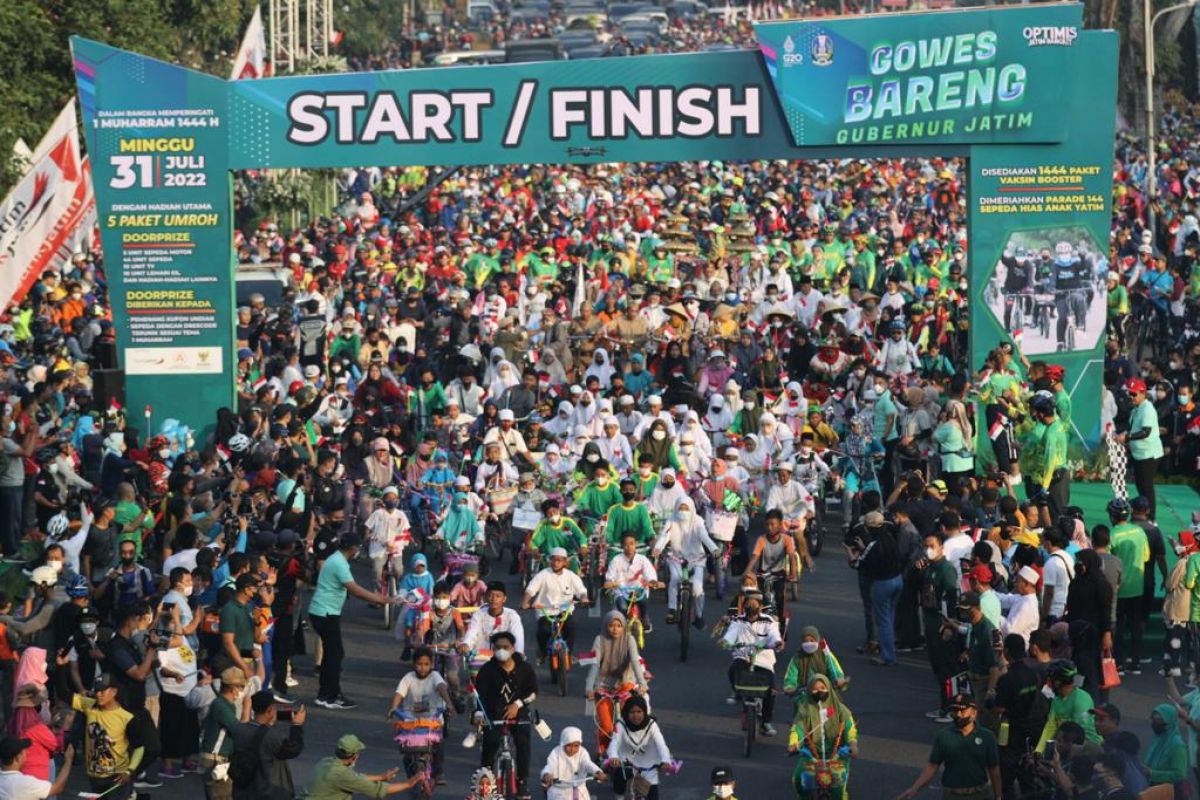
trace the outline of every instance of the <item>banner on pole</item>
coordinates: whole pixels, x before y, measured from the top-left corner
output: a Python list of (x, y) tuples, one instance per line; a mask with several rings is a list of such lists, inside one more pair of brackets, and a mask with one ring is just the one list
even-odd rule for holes
[(234, 63), (231, 76), (233, 80), (264, 78), (269, 74), (269, 66), (267, 62), (267, 50), (264, 27), (261, 14), (261, 7), (257, 7), (248, 25)]
[(64, 259), (62, 252), (65, 247), (68, 258), (74, 245), (77, 230), (87, 214), (89, 201), (94, 213), (94, 200), (80, 157), (74, 99), (64, 108), (34, 151), (30, 170), (0, 205), (0, 304), (7, 305), (15, 298), (24, 294), (45, 270), (60, 266)]

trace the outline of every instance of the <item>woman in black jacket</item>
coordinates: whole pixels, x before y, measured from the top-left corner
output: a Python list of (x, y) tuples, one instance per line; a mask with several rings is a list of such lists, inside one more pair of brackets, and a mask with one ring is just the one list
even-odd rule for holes
[(1097, 703), (1101, 700), (1100, 678), (1102, 653), (1111, 651), (1112, 609), (1112, 589), (1103, 573), (1099, 554), (1093, 549), (1078, 551), (1075, 558), (1075, 576), (1068, 588), (1065, 620), (1068, 622), (1072, 647), (1072, 655), (1080, 674), (1084, 677), (1084, 687)]

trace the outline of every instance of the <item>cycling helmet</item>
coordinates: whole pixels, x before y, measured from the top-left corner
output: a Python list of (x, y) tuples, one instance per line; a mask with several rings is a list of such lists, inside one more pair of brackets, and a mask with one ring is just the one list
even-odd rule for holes
[(1031, 411), (1044, 414), (1053, 412), (1055, 407), (1053, 396), (1043, 392), (1038, 392), (1029, 400), (1029, 406)]
[(228, 440), (228, 445), (231, 451), (236, 452), (245, 452), (250, 448), (251, 442), (250, 438), (246, 435), (242, 433), (236, 433)]
[(1128, 518), (1131, 512), (1131, 508), (1129, 502), (1123, 498), (1115, 498), (1108, 503), (1106, 508), (1110, 517), (1119, 519)]
[(68, 583), (65, 590), (68, 597), (75, 599), (88, 597), (90, 593), (90, 586), (88, 580), (82, 575), (75, 575)]
[(60, 537), (66, 533), (69, 527), (69, 521), (66, 515), (60, 512), (49, 519), (46, 526), (46, 533), (49, 538), (56, 539)]
[(1078, 670), (1072, 661), (1068, 659), (1060, 659), (1051, 663), (1047, 672), (1048, 678), (1051, 683), (1060, 684), (1073, 683), (1078, 672)]

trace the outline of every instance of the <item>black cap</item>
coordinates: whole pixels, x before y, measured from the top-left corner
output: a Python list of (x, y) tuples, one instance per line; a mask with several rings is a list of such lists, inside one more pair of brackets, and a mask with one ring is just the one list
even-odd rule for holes
[(974, 699), (970, 694), (964, 693), (958, 693), (951, 699), (950, 706), (951, 709), (962, 709), (975, 708), (976, 704)]
[(732, 770), (728, 767), (724, 766), (717, 766), (711, 772), (711, 783), (714, 785), (726, 784), (735, 782)]
[(348, 533), (341, 536), (339, 543), (339, 548), (344, 550), (356, 547), (360, 547), (362, 544), (362, 537), (354, 533)]
[(116, 687), (115, 681), (112, 675), (108, 673), (104, 673), (96, 678), (93, 683), (93, 692), (97, 692)]
[(100, 620), (100, 615), (98, 609), (90, 606), (87, 606), (80, 611), (79, 615), (80, 619), (88, 618), (89, 619)]
[(32, 745), (31, 739), (23, 738), (5, 737), (0, 743), (0, 763), (8, 764), (14, 761), (21, 752)]
[(498, 591), (507, 595), (507, 589), (505, 584), (501, 581), (488, 581), (486, 588), (486, 592)]
[(959, 607), (980, 607), (981, 601), (980, 593), (973, 591), (969, 591), (962, 594), (959, 603)]

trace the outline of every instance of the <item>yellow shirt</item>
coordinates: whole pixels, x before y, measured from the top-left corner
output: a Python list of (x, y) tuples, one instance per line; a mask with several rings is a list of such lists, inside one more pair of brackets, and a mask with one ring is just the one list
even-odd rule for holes
[(84, 713), (86, 722), (85, 733), (85, 764), (88, 777), (107, 778), (130, 772), (130, 749), (126, 729), (133, 716), (130, 712), (119, 706), (109, 710), (101, 709), (94, 699), (75, 694), (73, 700), (73, 708)]

